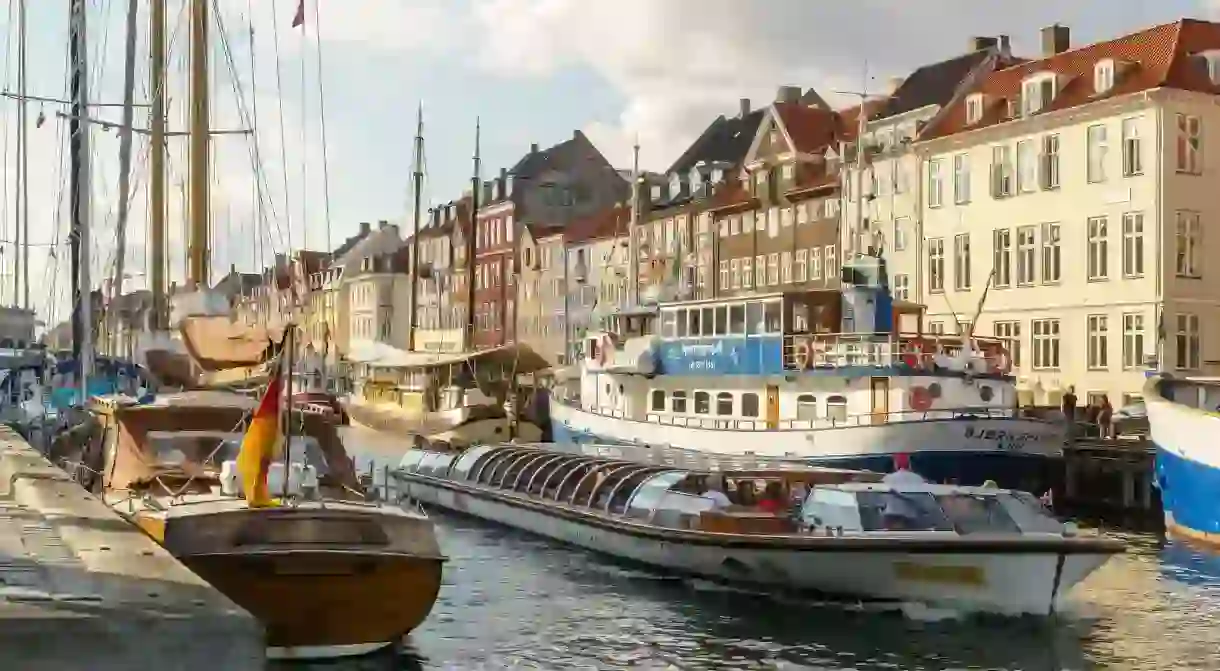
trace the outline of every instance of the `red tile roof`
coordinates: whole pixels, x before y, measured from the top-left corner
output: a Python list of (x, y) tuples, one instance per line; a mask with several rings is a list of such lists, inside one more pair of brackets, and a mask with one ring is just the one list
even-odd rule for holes
[(628, 234), (631, 217), (631, 207), (621, 205), (602, 210), (592, 215), (573, 221), (564, 232), (565, 244), (581, 244), (597, 240), (602, 240)]
[(835, 142), (839, 122), (835, 112), (817, 107), (811, 107), (798, 103), (775, 103), (773, 107), (779, 122), (792, 140), (794, 150), (800, 153), (819, 153)]
[[(1062, 110), (1109, 98), (1164, 87), (1211, 93), (1220, 92), (1220, 88), (1211, 82), (1205, 70), (1191, 61), (1190, 56), (1209, 49), (1220, 49), (1220, 24), (1190, 19), (1184, 19), (1173, 23), (1159, 25), (1115, 39), (1074, 49), (1046, 58), (1027, 61), (983, 76), (970, 92), (984, 94), (984, 112), (979, 122), (967, 125), (965, 115), (966, 95), (947, 108), (944, 114), (921, 134), (921, 139), (930, 139), (990, 126), (1006, 121), (1008, 100), (1018, 100), (1024, 79), (1042, 72), (1055, 72), (1064, 79), (1052, 104), (1042, 112)], [(1114, 84), (1109, 91), (1099, 94), (1094, 91), (1093, 78), (1094, 65), (1105, 59), (1114, 59), (1117, 65)]]

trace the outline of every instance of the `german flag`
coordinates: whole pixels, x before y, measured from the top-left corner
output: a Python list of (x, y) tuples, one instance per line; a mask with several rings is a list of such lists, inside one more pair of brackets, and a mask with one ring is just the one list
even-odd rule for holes
[(271, 498), (268, 489), (268, 472), (278, 450), (281, 440), (282, 383), (281, 374), (277, 371), (272, 378), (253, 416), (243, 438), (237, 460), (237, 467), (245, 497), (250, 507), (265, 507), (278, 505), (277, 501)]

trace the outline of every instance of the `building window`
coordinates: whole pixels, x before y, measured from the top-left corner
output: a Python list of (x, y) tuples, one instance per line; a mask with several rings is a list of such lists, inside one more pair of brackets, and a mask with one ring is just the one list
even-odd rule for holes
[(732, 259), (730, 262), (731, 288), (735, 289), (739, 289), (741, 285), (741, 276), (740, 261), (737, 259)]
[(1087, 220), (1088, 247), (1087, 258), (1087, 276), (1089, 280), (1103, 280), (1108, 278), (1108, 221), (1106, 217), (1094, 217)]
[(1056, 77), (1052, 74), (1046, 74), (1028, 80), (1023, 83), (1022, 90), (1023, 115), (1032, 115), (1049, 108), (1055, 98), (1056, 90)]
[(1019, 367), (1021, 364), (1021, 323), (1017, 321), (996, 321), (994, 327), (994, 336), (1005, 339), (1005, 344), (1011, 358), (1011, 363), (1013, 367)]
[(824, 253), (825, 269), (825, 277), (828, 282), (835, 280), (838, 276), (839, 271), (836, 247), (835, 245), (826, 245)]
[(815, 281), (822, 279), (821, 262), (821, 248), (814, 247), (809, 249), (809, 281)]
[(964, 153), (954, 156), (954, 195), (955, 203), (960, 204), (965, 204), (970, 202), (970, 176), (969, 155)]
[(1012, 244), (1011, 231), (1007, 229), (998, 229), (993, 232), (993, 249), (994, 285), (999, 289), (1011, 286), (1011, 269)]
[(1095, 93), (1099, 94), (1108, 92), (1113, 86), (1114, 82), (1114, 61), (1110, 59), (1106, 59), (1097, 63), (1094, 67), (1094, 89)]
[(662, 411), (666, 410), (666, 390), (652, 390), (652, 398), (651, 409), (654, 411)]
[(720, 282), (719, 287), (722, 291), (730, 288), (730, 274), (729, 263), (726, 259), (719, 262), (719, 274)]
[(772, 286), (778, 286), (780, 277), (779, 268), (779, 253), (770, 253), (767, 258), (767, 272), (768, 284)]
[(1143, 216), (1141, 212), (1123, 213), (1123, 273), (1125, 277), (1132, 278), (1144, 276), (1144, 228)]
[(1062, 269), (1061, 256), (1062, 252), (1060, 235), (1062, 230), (1059, 223), (1043, 223), (1042, 228), (1042, 281), (1045, 285), (1060, 282)]
[(944, 324), (943, 322), (929, 322), (928, 326), (928, 330), (929, 334), (938, 335), (942, 335), (945, 333)]
[(902, 251), (906, 249), (907, 245), (907, 235), (909, 228), (909, 217), (900, 217), (895, 219), (894, 224), (893, 238), (895, 251)]
[(1145, 321), (1143, 313), (1127, 313), (1122, 315), (1123, 323), (1123, 368), (1132, 369), (1143, 367), (1144, 363), (1144, 353)]
[(1058, 369), (1060, 365), (1060, 321), (1056, 319), (1042, 319), (1033, 321), (1032, 343), (1033, 351), (1033, 368), (1041, 370), (1052, 369)]
[(671, 393), (671, 411), (675, 413), (687, 413), (687, 393), (684, 391), (676, 390)]
[(930, 292), (940, 292), (944, 290), (944, 242), (943, 238), (933, 238), (928, 240), (928, 258), (929, 266), (928, 279)]
[(1017, 185), (1018, 190), (1023, 193), (1028, 193), (1036, 191), (1038, 187), (1038, 160), (1033, 140), (1024, 140), (1017, 143), (1016, 159)]
[(990, 170), (991, 186), (991, 193), (994, 198), (1001, 198), (1013, 195), (1013, 186), (1014, 175), (1011, 146), (1003, 145), (992, 147), (992, 161)]
[(983, 112), (983, 96), (980, 94), (973, 94), (967, 97), (966, 104), (966, 122), (968, 125), (977, 123), (981, 120)]
[(710, 414), (710, 396), (708, 392), (698, 391), (694, 395), (694, 412), (697, 414)]
[(1176, 144), (1177, 162), (1177, 172), (1188, 174), (1201, 174), (1203, 168), (1202, 143), (1202, 122), (1201, 117), (1191, 115), (1177, 114), (1177, 140)]
[(755, 257), (755, 282), (756, 288), (761, 289), (767, 286), (766, 267), (766, 255), (759, 255)]
[(909, 300), (909, 275), (903, 274), (895, 274), (893, 282), (893, 295), (896, 299), (905, 301)]
[(1043, 189), (1055, 189), (1059, 187), (1060, 183), (1059, 158), (1059, 134), (1052, 134), (1042, 137), (1042, 150), (1040, 172), (1041, 185)]
[(781, 281), (785, 284), (789, 284), (793, 282), (792, 271), (792, 252), (783, 252), (781, 255)]
[(741, 287), (744, 289), (751, 289), (753, 285), (753, 266), (751, 257), (746, 257), (741, 260)]
[(734, 398), (732, 393), (726, 392), (719, 392), (717, 396), (716, 415), (733, 415)]
[(1036, 228), (1032, 226), (1025, 226), (1017, 228), (1017, 285), (1032, 285), (1036, 280)]
[(942, 187), (941, 164), (940, 159), (933, 159), (928, 162), (928, 201), (929, 207), (940, 207), (942, 204)]
[(957, 234), (954, 240), (954, 251), (955, 289), (959, 291), (969, 290), (971, 286), (970, 234)]
[(1185, 278), (1201, 278), (1201, 270), (1200, 261), (1202, 249), (1200, 218), (1199, 212), (1185, 211), (1177, 211), (1176, 216), (1176, 256), (1175, 267), (1177, 276)]
[(754, 393), (742, 393), (742, 416), (747, 417), (758, 417), (759, 413), (759, 395)]
[(795, 251), (794, 262), (794, 281), (798, 283), (806, 282), (808, 277), (807, 270), (807, 251), (804, 249), (799, 249)]
[(1176, 369), (1181, 370), (1197, 370), (1200, 366), (1200, 332), (1199, 319), (1198, 315), (1178, 314), (1176, 320), (1177, 324), (1176, 341)]
[(1140, 117), (1123, 119), (1122, 124), (1122, 149), (1123, 171), (1124, 176), (1131, 176), (1143, 174), (1142, 163), (1142, 147), (1139, 132)]
[(1108, 146), (1106, 125), (1092, 125), (1087, 128), (1087, 182), (1094, 183), (1105, 181), (1106, 177), (1105, 168)]
[(1087, 365), (1089, 369), (1094, 370), (1104, 369), (1108, 367), (1108, 317), (1104, 315), (1089, 315), (1087, 319), (1088, 335), (1088, 354)]

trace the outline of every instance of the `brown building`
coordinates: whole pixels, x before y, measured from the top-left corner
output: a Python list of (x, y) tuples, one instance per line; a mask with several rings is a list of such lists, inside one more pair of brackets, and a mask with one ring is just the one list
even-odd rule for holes
[(476, 349), (495, 347), (515, 341), (517, 321), (517, 248), (524, 226), (562, 227), (578, 217), (587, 216), (625, 199), (629, 185), (579, 129), (570, 139), (543, 151), (536, 144), (511, 170), (502, 170), (499, 178), (485, 183), (472, 238), (473, 264), (472, 346)]

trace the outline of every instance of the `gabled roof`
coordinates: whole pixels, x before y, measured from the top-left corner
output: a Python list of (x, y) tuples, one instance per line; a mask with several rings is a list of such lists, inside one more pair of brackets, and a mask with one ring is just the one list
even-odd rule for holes
[[(984, 116), (976, 123), (967, 125), (965, 114), (966, 96), (956, 102), (932, 125), (925, 129), (923, 140), (1000, 124), (1006, 121), (1008, 101), (1019, 99), (1024, 79), (1040, 73), (1053, 72), (1060, 77), (1058, 92), (1053, 103), (1039, 113), (1067, 109), (1097, 101), (1158, 88), (1172, 88), (1209, 93), (1220, 93), (1220, 88), (1211, 81), (1205, 69), (1189, 58), (1202, 51), (1220, 48), (1220, 24), (1192, 19), (1183, 19), (1173, 23), (1159, 25), (1111, 40), (1085, 46), (1042, 59), (1032, 60), (993, 72), (982, 78), (970, 91), (984, 95)], [(1100, 94), (1094, 91), (1093, 75), (1095, 64), (1112, 58), (1117, 64), (1113, 88)]]
[(728, 118), (721, 115), (708, 126), (700, 136), (668, 169), (667, 174), (689, 172), (693, 167), (701, 162), (711, 163), (722, 162), (735, 165), (741, 162), (750, 148), (758, 128), (766, 113), (766, 108), (755, 110), (744, 116)]
[(574, 165), (581, 157), (587, 156), (590, 150), (610, 169), (614, 170), (593, 144), (581, 130), (575, 130), (572, 138), (541, 151), (526, 153), (509, 171), (515, 178), (528, 179), (549, 170), (561, 171)]
[[(421, 240), (453, 235), (455, 225), (464, 230), (468, 227), (472, 200), (468, 195), (455, 202), (443, 204), (437, 207), (446, 208), (451, 204), (456, 206), (456, 215), (454, 219), (442, 218), (438, 225), (431, 225), (430, 220), (426, 221), (419, 234)], [(407, 236), (409, 241), (411, 236)]]
[(594, 214), (572, 222), (564, 232), (565, 243), (569, 245), (578, 245), (619, 236), (626, 235), (629, 229), (631, 217), (631, 208), (625, 204), (604, 209)]
[(771, 108), (777, 120), (792, 141), (794, 151), (805, 154), (820, 153), (833, 144), (839, 131), (839, 121), (835, 112), (816, 107), (811, 107), (798, 103), (774, 103)]
[(894, 116), (932, 105), (947, 105), (969, 75), (990, 59), (1010, 64), (1016, 60), (1010, 58), (1005, 59), (995, 47), (979, 50), (947, 60), (919, 67), (908, 76), (879, 109), (873, 111), (870, 117), (874, 119)]

